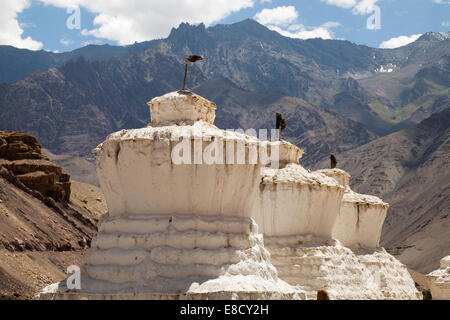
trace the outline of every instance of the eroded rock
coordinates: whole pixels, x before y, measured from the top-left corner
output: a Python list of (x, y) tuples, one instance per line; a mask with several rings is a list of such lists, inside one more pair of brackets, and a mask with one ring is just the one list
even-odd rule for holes
[(41, 146), (34, 136), (21, 132), (16, 132), (0, 131), (0, 167), (6, 169), (27, 187), (38, 192), (45, 197), (50, 197), (59, 202), (67, 202), (70, 198), (70, 176), (62, 172), (61, 168), (48, 160), (48, 158), (41, 153)]

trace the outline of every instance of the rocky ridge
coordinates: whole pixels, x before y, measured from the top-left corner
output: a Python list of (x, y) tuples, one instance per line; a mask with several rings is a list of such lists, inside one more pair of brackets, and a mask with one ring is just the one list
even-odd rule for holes
[(21, 132), (14, 132), (0, 131), (0, 171), (2, 176), (11, 179), (15, 179), (30, 189), (38, 192), (44, 197), (49, 197), (58, 202), (65, 202), (69, 201), (70, 195), (70, 175), (63, 173), (61, 168), (49, 161), (47, 157), (41, 154), (41, 147), (36, 138), (28, 134)]

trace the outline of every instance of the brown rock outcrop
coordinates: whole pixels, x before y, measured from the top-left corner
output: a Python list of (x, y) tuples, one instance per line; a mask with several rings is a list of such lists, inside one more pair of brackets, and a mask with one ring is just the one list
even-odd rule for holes
[(61, 168), (50, 161), (46, 156), (42, 155), (41, 146), (34, 136), (21, 132), (16, 132), (0, 131), (0, 166), (6, 169), (27, 187), (40, 193), (45, 197), (50, 197), (59, 202), (65, 202), (69, 201), (70, 195), (70, 176), (62, 172)]

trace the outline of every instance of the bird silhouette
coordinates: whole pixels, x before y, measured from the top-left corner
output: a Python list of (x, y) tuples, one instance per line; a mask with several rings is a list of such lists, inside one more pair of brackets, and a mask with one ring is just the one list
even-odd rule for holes
[(334, 154), (332, 152), (330, 155), (330, 165), (331, 169), (332, 169), (336, 168), (337, 164), (337, 160)]
[(276, 129), (280, 130), (280, 138), (283, 131), (287, 126), (287, 120), (283, 119), (281, 113), (277, 112), (276, 115)]
[(192, 62), (193, 63), (197, 61), (205, 59), (201, 56), (197, 55), (191, 55), (187, 58), (185, 59), (189, 62)]
[(202, 56), (198, 55), (191, 55), (187, 57), (185, 61), (185, 69), (184, 80), (182, 90), (183, 92), (185, 89), (187, 75), (188, 65), (189, 62), (194, 63), (197, 61), (203, 60), (204, 59)]

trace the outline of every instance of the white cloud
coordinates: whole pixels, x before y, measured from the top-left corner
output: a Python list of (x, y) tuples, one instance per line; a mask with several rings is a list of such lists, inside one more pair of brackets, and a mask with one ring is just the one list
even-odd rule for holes
[(374, 12), (375, 8), (375, 4), (379, 1), (377, 0), (363, 0), (357, 3), (356, 6), (353, 7), (352, 12), (353, 14), (358, 15), (356, 14), (362, 15), (366, 15), (371, 13)]
[(328, 29), (336, 28), (342, 25), (338, 22), (330, 21), (325, 23), (321, 26)]
[(264, 25), (279, 26), (286, 26), (290, 24), (295, 21), (298, 17), (298, 12), (294, 6), (281, 6), (271, 9), (264, 9), (256, 14), (254, 17), (255, 20)]
[(265, 25), (270, 29), (279, 33), (284, 36), (292, 38), (306, 39), (315, 38), (332, 39), (334, 35), (331, 29), (340, 26), (340, 23), (336, 22), (329, 22), (317, 27), (307, 27), (297, 21), (299, 15), (294, 6), (282, 6), (271, 9), (264, 9), (256, 14), (254, 18), (256, 20), (260, 23)]
[(70, 39), (64, 38), (66, 37), (62, 37), (60, 40), (60, 43), (66, 46), (68, 46), (74, 43), (74, 41)]
[(444, 21), (440, 24), (444, 27), (449, 27), (450, 25), (450, 20), (446, 21)]
[(404, 46), (409, 44), (417, 40), (423, 34), (414, 34), (416, 35), (406, 36), (401, 36), (392, 38), (389, 40), (382, 42), (379, 47), (385, 49), (396, 48)]
[(370, 30), (377, 30), (381, 28), (381, 9), (376, 5), (379, 0), (322, 0), (320, 1), (325, 2), (330, 5), (333, 5), (348, 9), (352, 8), (352, 15), (365, 15), (372, 14), (367, 21), (366, 28)]
[[(232, 13), (254, 5), (254, 0), (192, 0), (188, 1), (178, 0), (129, 0), (125, 1), (111, 0), (107, 1), (101, 0), (40, 0), (42, 3), (62, 8), (66, 8), (80, 6), (95, 14), (94, 22), (95, 28), (90, 30), (84, 30), (82, 34), (116, 41), (120, 44), (124, 45), (168, 36), (172, 27), (176, 27), (182, 22), (187, 22), (193, 24), (203, 22), (207, 25), (220, 21)], [(84, 22), (82, 19), (82, 27)]]
[(320, 38), (325, 39), (333, 39), (333, 33), (327, 28), (323, 26), (315, 27), (309, 29), (302, 25), (297, 25), (298, 29), (296, 31), (288, 30), (284, 30), (276, 26), (269, 26), (270, 29), (276, 31), (282, 35), (286, 37), (302, 39)]
[(450, 1), (446, 0), (433, 0), (434, 3), (443, 4), (450, 4)]
[(326, 4), (337, 6), (343, 8), (348, 9), (352, 8), (352, 13), (355, 15), (366, 15), (372, 13), (375, 9), (375, 4), (380, 0), (320, 0), (323, 2), (328, 3)]
[(272, 3), (272, 0), (260, 0), (260, 3), (264, 4), (265, 3)]
[(322, 0), (320, 1), (325, 2), (328, 4), (333, 5), (344, 8), (352, 8), (357, 2), (357, 0)]
[(32, 50), (38, 50), (44, 47), (42, 43), (34, 40), (30, 37), (23, 38), (22, 36), (24, 31), (23, 28), (25, 25), (20, 25), (17, 15), (30, 6), (30, 0), (1, 0), (0, 5), (0, 45), (11, 45), (20, 48), (24, 48)]
[(302, 39), (320, 38), (325, 39), (333, 39), (334, 35), (331, 29), (341, 25), (337, 22), (328, 22), (318, 27), (306, 27), (301, 24), (295, 24), (288, 27), (286, 31), (277, 26), (268, 26), (269, 29), (276, 31), (282, 35), (286, 37)]

